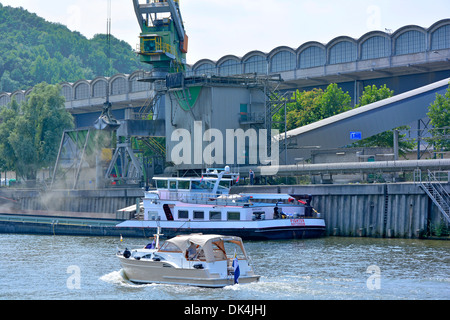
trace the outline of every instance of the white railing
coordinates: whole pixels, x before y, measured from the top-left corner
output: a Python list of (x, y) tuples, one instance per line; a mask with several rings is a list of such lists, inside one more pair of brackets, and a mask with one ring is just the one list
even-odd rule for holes
[(169, 191), (165, 192), (159, 192), (160, 200), (165, 200), (178, 201), (196, 204), (202, 204), (225, 205), (230, 205), (241, 206), (248, 202), (248, 197), (244, 197), (236, 195), (220, 194), (186, 191)]

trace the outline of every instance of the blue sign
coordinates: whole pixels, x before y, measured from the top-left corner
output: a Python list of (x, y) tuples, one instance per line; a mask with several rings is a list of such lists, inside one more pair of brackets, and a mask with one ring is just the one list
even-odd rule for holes
[(360, 132), (350, 132), (350, 140), (362, 140), (362, 133)]

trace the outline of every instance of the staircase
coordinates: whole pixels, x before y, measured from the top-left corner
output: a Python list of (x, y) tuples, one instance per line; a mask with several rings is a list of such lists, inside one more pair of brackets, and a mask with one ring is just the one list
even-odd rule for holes
[(428, 181), (423, 181), (420, 168), (414, 171), (414, 177), (415, 183), (419, 185), (427, 194), (443, 215), (447, 222), (450, 223), (450, 196), (441, 183), (436, 177), (435, 173), (428, 170)]
[[(153, 88), (155, 93), (152, 97), (148, 99), (140, 109), (136, 117), (137, 119), (154, 120), (154, 116), (158, 114), (161, 100), (162, 96), (166, 93), (164, 92), (165, 88), (164, 81), (160, 80), (155, 80), (153, 86)], [(162, 116), (157, 115), (160, 117)]]

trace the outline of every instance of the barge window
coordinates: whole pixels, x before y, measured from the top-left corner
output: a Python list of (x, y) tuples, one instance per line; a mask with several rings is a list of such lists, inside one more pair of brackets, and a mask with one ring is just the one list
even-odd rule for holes
[(219, 182), (219, 186), (229, 189), (231, 186), (231, 181), (226, 181), (222, 180)]
[(177, 189), (177, 181), (169, 181), (169, 189)]
[(227, 220), (240, 220), (240, 212), (232, 212), (228, 211), (227, 214)]
[(178, 213), (178, 218), (181, 219), (188, 219), (189, 217), (189, 212), (186, 210), (179, 210)]
[(159, 189), (167, 189), (168, 183), (168, 181), (166, 180), (155, 180), (156, 182), (156, 187)]
[(210, 213), (209, 220), (221, 220), (221, 212), (219, 211), (211, 211)]
[(190, 181), (185, 181), (182, 180), (178, 181), (178, 189), (189, 189)]
[(194, 211), (193, 214), (193, 218), (196, 219), (202, 219), (203, 221), (204, 217), (204, 212), (202, 211)]
[(191, 189), (194, 190), (208, 189), (209, 186), (209, 182), (208, 185), (206, 181), (199, 182), (201, 181), (192, 181), (191, 184)]
[(148, 211), (147, 216), (148, 216), (148, 220), (155, 220), (157, 219), (159, 215), (157, 211)]

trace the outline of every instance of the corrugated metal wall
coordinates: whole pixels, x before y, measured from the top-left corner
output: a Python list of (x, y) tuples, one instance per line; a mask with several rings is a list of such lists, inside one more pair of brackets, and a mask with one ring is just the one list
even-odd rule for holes
[[(254, 186), (244, 192), (261, 192), (299, 194), (309, 194), (313, 195), (312, 205), (320, 212), (326, 221), (328, 235), (342, 236), (404, 238), (418, 238), (426, 232), (430, 225), (439, 225), (441, 214), (423, 191), (416, 184), (399, 184), (351, 185), (323, 185), (301, 186)], [(235, 187), (234, 192), (241, 192), (243, 187)]]
[[(264, 192), (273, 193), (306, 194), (313, 195), (312, 205), (320, 212), (326, 221), (328, 235), (366, 237), (418, 238), (426, 232), (431, 225), (438, 226), (441, 220), (441, 214), (429, 198), (417, 185), (409, 183), (400, 184), (338, 185), (281, 186), (234, 187), (232, 192), (260, 193)], [(139, 189), (112, 190), (66, 191), (53, 191), (49, 193), (42, 193), (35, 191), (15, 191), (1, 192), (6, 197), (13, 198), (19, 201), (21, 209), (108, 213), (115, 219), (117, 210), (137, 203), (135, 201), (143, 196), (143, 191)]]

